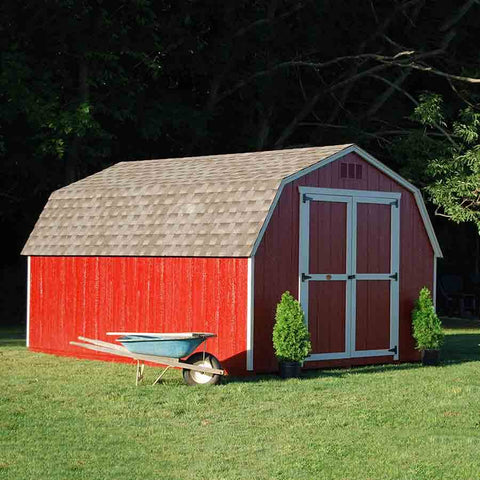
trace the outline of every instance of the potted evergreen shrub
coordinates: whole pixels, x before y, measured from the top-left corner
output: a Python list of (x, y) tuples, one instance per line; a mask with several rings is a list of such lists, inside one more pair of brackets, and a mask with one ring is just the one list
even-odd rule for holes
[(440, 357), (440, 348), (444, 340), (444, 334), (441, 322), (435, 311), (432, 300), (430, 290), (424, 286), (421, 290), (412, 313), (413, 335), (416, 342), (416, 348), (421, 351), (423, 365), (438, 365)]
[(298, 301), (287, 291), (282, 294), (281, 300), (277, 305), (273, 335), (273, 343), (275, 354), (279, 361), (280, 369), (280, 377), (285, 378), (298, 377), (300, 374), (301, 364), (309, 354), (311, 350), (310, 335), (304, 321), (304, 313)]

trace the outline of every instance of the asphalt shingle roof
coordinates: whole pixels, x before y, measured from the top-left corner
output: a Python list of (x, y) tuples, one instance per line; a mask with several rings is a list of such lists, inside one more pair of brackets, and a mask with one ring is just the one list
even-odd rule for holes
[(22, 252), (27, 255), (85, 256), (189, 256), (240, 257), (249, 256), (278, 189), (282, 179), (330, 157), (351, 145), (331, 146), (210, 156), (122, 162), (56, 191), (51, 195)]

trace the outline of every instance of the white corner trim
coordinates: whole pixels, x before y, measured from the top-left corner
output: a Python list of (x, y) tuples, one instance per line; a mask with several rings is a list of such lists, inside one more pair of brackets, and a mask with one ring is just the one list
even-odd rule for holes
[(247, 326), (246, 351), (247, 355), (246, 362), (246, 367), (247, 371), (253, 371), (254, 335), (254, 257), (248, 257), (247, 292)]
[(271, 218), (282, 193), (285, 185), (311, 172), (324, 167), (342, 157), (352, 153), (356, 153), (365, 160), (380, 170), (388, 176), (413, 193), (418, 208), (426, 230), (429, 239), (436, 257), (443, 258), (442, 252), (436, 236), (422, 196), (420, 190), (412, 184), (361, 148), (356, 145), (351, 145), (328, 157), (310, 166), (284, 178), (280, 183), (279, 187), (252, 249), (251, 256), (255, 255)]
[(436, 312), (437, 305), (437, 301), (436, 303), (437, 297), (437, 258), (435, 255), (434, 259), (433, 278), (433, 290), (432, 294), (433, 298), (433, 304)]
[(30, 296), (31, 274), (31, 258), (29, 255), (27, 258), (27, 287), (26, 310), (26, 347), (29, 347), (30, 341)]

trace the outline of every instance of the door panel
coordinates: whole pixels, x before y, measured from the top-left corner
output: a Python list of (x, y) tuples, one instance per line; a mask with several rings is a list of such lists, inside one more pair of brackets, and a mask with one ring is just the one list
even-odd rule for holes
[(347, 220), (347, 204), (339, 202), (310, 201), (310, 231), (309, 272), (313, 274), (346, 274), (346, 269)]
[(398, 360), (398, 312), (399, 218), (400, 195), (392, 192), (351, 191), (308, 187), (300, 187), (299, 296), (306, 318), (312, 341), (312, 354), (309, 360), (320, 360), (392, 355)]
[(345, 309), (346, 303), (346, 281), (315, 281), (309, 283), (309, 304), (308, 308), (309, 316), (309, 329), (311, 336), (312, 348), (312, 352), (316, 354), (339, 352), (345, 352), (345, 325), (346, 313)]
[(390, 273), (391, 249), (391, 206), (383, 204), (361, 203), (357, 203), (357, 266), (356, 273)]
[(360, 281), (356, 280), (356, 316), (355, 351), (370, 350), (388, 350), (390, 347), (390, 281)]

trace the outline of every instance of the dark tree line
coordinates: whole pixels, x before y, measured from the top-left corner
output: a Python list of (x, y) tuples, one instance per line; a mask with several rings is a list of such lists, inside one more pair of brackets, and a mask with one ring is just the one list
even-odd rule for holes
[[(478, 223), (474, 184), (480, 174), (478, 101), (480, 77), (480, 5), (477, 0), (441, 1), (413, 0), (337, 0), (269, 1), (121, 0), (113, 1), (59, 0), (4, 0), (1, 5), (0, 138), (0, 218), (5, 246), (2, 250), (3, 279), (11, 306), (24, 302), (9, 291), (24, 280), (18, 253), (51, 191), (119, 161), (356, 142), (423, 188), (438, 207), (438, 214)], [(465, 249), (472, 250), (474, 228), (466, 227)], [(439, 225), (448, 245), (453, 231), (444, 223)], [(459, 185), (464, 185), (466, 175), (471, 189), (458, 195)], [(461, 219), (468, 203), (472, 213)], [(468, 165), (462, 158), (470, 154)]]

